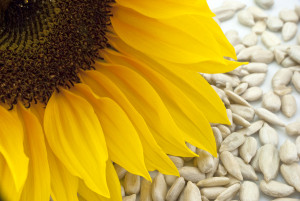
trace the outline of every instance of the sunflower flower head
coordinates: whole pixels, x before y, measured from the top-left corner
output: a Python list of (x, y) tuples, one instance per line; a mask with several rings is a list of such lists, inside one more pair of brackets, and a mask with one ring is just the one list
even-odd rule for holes
[(151, 180), (148, 171), (157, 170), (164, 174), (179, 175), (178, 170), (166, 154), (185, 157), (197, 155), (185, 146), (187, 142), (216, 156), (216, 145), (210, 123), (229, 124), (224, 106), (216, 93), (199, 73), (223, 73), (234, 69), (241, 64), (223, 58), (228, 57), (236, 59), (235, 52), (212, 17), (214, 16), (204, 0), (142, 0), (2, 0), (0, 4), (0, 187), (0, 194), (3, 200), (14, 201), (20, 200), (37, 201), (49, 200), (50, 195), (54, 201), (81, 200), (94, 201), (122, 201), (120, 183), (113, 164), (117, 164), (125, 168), (129, 172)]

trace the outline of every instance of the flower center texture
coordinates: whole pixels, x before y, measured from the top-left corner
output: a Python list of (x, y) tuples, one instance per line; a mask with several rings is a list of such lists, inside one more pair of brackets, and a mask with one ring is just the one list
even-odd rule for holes
[(69, 88), (75, 83), (79, 83), (80, 80), (77, 74), (81, 70), (93, 69), (93, 64), (95, 59), (101, 59), (99, 55), (99, 50), (109, 46), (105, 34), (110, 23), (110, 4), (114, 0), (5, 0), (0, 3), (0, 101), (6, 104), (12, 109), (19, 100), (29, 108), (32, 102), (41, 102), (46, 104), (53, 92), (61, 87), (65, 87)]

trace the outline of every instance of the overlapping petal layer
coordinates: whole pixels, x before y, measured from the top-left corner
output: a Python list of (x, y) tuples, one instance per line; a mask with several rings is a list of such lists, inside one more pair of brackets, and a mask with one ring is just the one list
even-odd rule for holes
[(212, 17), (215, 16), (209, 9), (206, 1), (204, 0), (187, 0), (183, 1), (173, 0), (145, 0), (141, 1), (137, 0), (116, 0), (118, 4), (119, 4), (125, 7), (130, 8), (145, 15), (149, 17), (156, 18), (168, 18), (186, 14), (194, 14), (202, 16)]
[[(13, 192), (6, 188), (14, 188), (15, 193), (19, 193), (21, 192), (28, 174), (28, 158), (25, 154), (23, 144), (24, 140), (23, 129), (22, 125), (18, 119), (16, 112), (9, 112), (4, 108), (0, 106), (0, 154), (2, 158), (3, 170), (7, 172), (3, 178), (5, 180), (6, 177), (12, 176), (14, 186), (10, 185), (12, 181), (7, 183), (7, 187), (5, 184), (1, 184), (0, 188), (3, 193), (7, 190)], [(17, 195), (13, 195), (14, 197)]]
[[(192, 101), (205, 115), (209, 122), (214, 123), (218, 123), (229, 124), (224, 105), (216, 93), (203, 77), (195, 71), (189, 71), (177, 66), (170, 63), (164, 63), (165, 65), (159, 63), (155, 61), (149, 57), (127, 45), (119, 38), (115, 36), (111, 36), (109, 39), (112, 44), (123, 54), (130, 57), (133, 57), (146, 65), (168, 79), (168, 80), (177, 85), (180, 90), (184, 92)], [(112, 58), (117, 60), (110, 60), (108, 56), (106, 59), (109, 59), (109, 62), (120, 62), (120, 59)], [(104, 57), (106, 54), (104, 51)]]
[[(137, 73), (139, 73), (155, 90), (166, 106), (171, 115), (173, 119), (180, 129), (184, 132), (185, 140), (196, 146), (200, 148), (208, 151), (216, 155), (215, 151), (216, 147), (214, 141), (214, 137), (212, 132), (208, 121), (204, 115), (186, 95), (183, 91), (181, 91), (179, 86), (177, 86), (169, 80), (145, 64), (127, 56), (122, 55), (114, 51), (108, 50), (103, 54), (106, 61), (113, 63), (119, 64), (123, 64)], [(104, 64), (103, 64), (99, 66), (100, 70)]]
[(115, 162), (134, 174), (140, 175), (150, 180), (152, 180), (146, 168), (144, 163), (144, 159), (143, 148), (141, 142), (137, 133), (134, 127), (126, 114), (119, 105), (115, 103), (112, 99), (105, 97), (99, 97), (92, 92), (90, 88), (86, 85), (82, 84), (77, 84), (71, 91), (83, 97), (91, 103), (103, 129), (104, 134), (107, 146), (109, 156), (111, 160)]
[(47, 151), (50, 170), (51, 180), (51, 196), (53, 200), (53, 201), (68, 200), (77, 201), (78, 199), (77, 195), (78, 187), (78, 178), (71, 174), (66, 168), (52, 152), (52, 151), (48, 145), (47, 147)]
[(112, 10), (113, 17), (111, 19), (112, 25), (116, 34), (125, 42), (134, 48), (150, 56), (162, 59), (170, 62), (179, 63), (184, 63), (186, 64), (199, 62), (207, 60), (219, 60), (224, 58), (216, 48), (212, 48), (210, 43), (192, 37), (184, 31), (169, 25), (161, 22), (158, 20), (144, 16), (130, 9), (120, 6), (115, 6)]
[(92, 191), (88, 188), (86, 186), (81, 180), (79, 183), (79, 188), (78, 192), (85, 200), (90, 201), (122, 201), (121, 192), (121, 187), (119, 179), (113, 166), (111, 161), (109, 160), (107, 161), (106, 172), (107, 183), (109, 190), (110, 188), (110, 193), (111, 197), (109, 198), (104, 197)]
[(95, 113), (91, 105), (84, 99), (66, 90), (62, 89), (59, 93), (55, 92), (49, 101), (45, 111), (44, 122), (44, 129), (47, 140), (51, 149), (57, 157), (72, 174), (82, 179), (89, 188), (94, 191), (107, 197), (109, 197), (109, 191), (106, 184), (106, 163), (108, 156), (106, 145), (101, 126)]
[[(171, 116), (167, 111), (161, 100), (153, 90), (153, 88), (134, 72), (130, 71), (124, 67), (114, 65), (125, 71), (119, 71), (120, 75), (128, 76), (128, 80), (136, 81), (131, 83), (127, 82), (112, 74), (107, 72), (93, 71), (85, 71), (81, 77), (84, 83), (90, 86), (94, 92), (100, 96), (104, 96), (109, 97), (117, 102), (123, 109), (129, 117), (133, 115), (137, 117), (141, 115), (141, 119), (133, 119), (139, 122), (134, 122), (140, 126), (142, 125), (146, 130), (143, 132), (147, 132), (147, 127), (142, 120), (146, 121), (151, 133), (155, 139), (162, 149), (167, 153), (175, 155), (188, 156), (194, 156), (195, 154), (188, 149), (185, 144), (182, 133), (174, 123)], [(133, 85), (140, 86), (139, 88), (135, 89)], [(109, 70), (109, 68), (105, 69), (101, 67), (101, 70)], [(164, 132), (164, 136), (160, 134)], [(175, 132), (177, 136), (173, 136)]]
[(12, 173), (5, 159), (1, 153), (0, 155), (0, 196), (0, 200), (8, 200), (15, 201), (19, 200), (19, 199), (21, 192), (17, 190)]
[(33, 113), (25, 109), (24, 106), (19, 105), (19, 118), (22, 120), (24, 133), (24, 147), (26, 155), (29, 157), (28, 175), (20, 199), (22, 201), (28, 201), (26, 200), (38, 201), (45, 200), (49, 198), (50, 190), (50, 174), (44, 137), (44, 133), (42, 127), (40, 123)]

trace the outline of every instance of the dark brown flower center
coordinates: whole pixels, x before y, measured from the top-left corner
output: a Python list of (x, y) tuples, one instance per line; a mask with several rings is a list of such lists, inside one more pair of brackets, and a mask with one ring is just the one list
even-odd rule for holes
[(46, 104), (53, 92), (60, 87), (68, 87), (81, 81), (77, 75), (80, 70), (91, 69), (95, 59), (100, 59), (99, 50), (108, 46), (105, 34), (110, 23), (110, 4), (114, 0), (4, 0), (0, 5), (0, 101), (8, 105), (12, 108), (14, 104), (20, 101), (29, 107), (31, 103), (39, 101)]

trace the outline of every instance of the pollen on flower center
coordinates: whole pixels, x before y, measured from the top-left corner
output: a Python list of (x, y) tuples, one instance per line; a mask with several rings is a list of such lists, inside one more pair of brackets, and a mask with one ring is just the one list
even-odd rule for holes
[(12, 108), (19, 100), (29, 108), (30, 103), (39, 101), (46, 104), (54, 90), (58, 90), (58, 87), (68, 87), (81, 81), (77, 74), (82, 68), (84, 70), (93, 68), (94, 59), (100, 58), (98, 51), (108, 45), (105, 35), (107, 27), (110, 23), (110, 4), (114, 0), (4, 0), (0, 5), (0, 101), (8, 105)]

